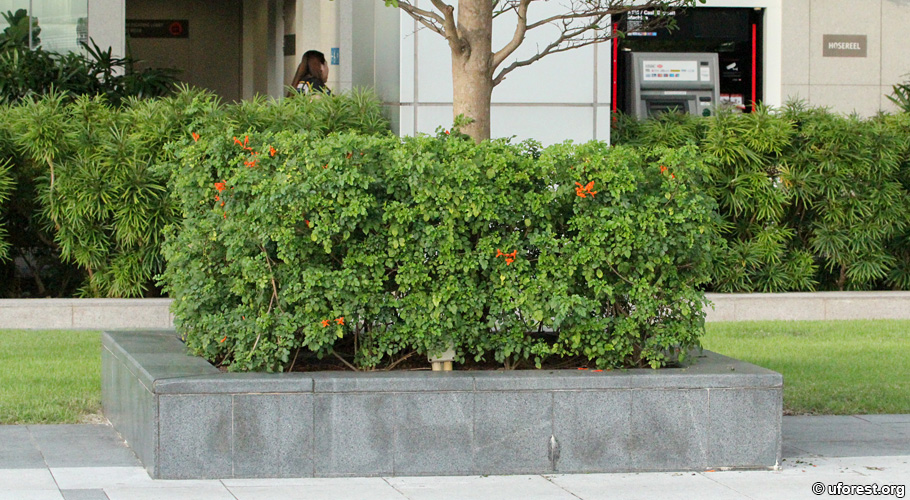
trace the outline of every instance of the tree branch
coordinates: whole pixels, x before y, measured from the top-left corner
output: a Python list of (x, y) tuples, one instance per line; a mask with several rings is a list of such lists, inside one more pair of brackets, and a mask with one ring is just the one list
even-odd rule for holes
[(516, 24), (516, 28), (512, 38), (509, 43), (505, 45), (502, 49), (494, 53), (490, 69), (494, 70), (508, 57), (518, 48), (523, 41), (527, 28), (527, 12), (531, 0), (520, 0), (517, 10), (517, 15), (518, 19)]
[[(502, 82), (508, 73), (520, 67), (529, 65), (550, 54), (561, 52), (601, 42), (610, 39), (596, 36), (588, 39), (578, 41), (574, 40), (587, 32), (594, 30), (601, 29), (597, 23), (607, 15), (605, 14), (582, 27), (569, 30), (564, 30), (557, 39), (535, 55), (525, 60), (517, 60), (508, 66), (502, 69), (492, 82), (494, 86)], [(571, 43), (563, 45), (566, 42)]]
[(443, 0), (431, 0), (434, 6), (438, 10), (443, 14), (444, 18), (443, 26), (444, 30), (443, 36), (447, 39), (452, 50), (460, 52), (464, 50), (464, 42), (459, 35), (456, 25), (454, 14), (454, 7), (445, 3)]
[[(516, 35), (510, 43), (495, 56), (502, 56), (494, 60), (494, 69), (512, 53), (506, 53), (506, 48), (516, 49), (511, 46), (517, 41), (519, 45), (528, 31), (548, 25), (555, 25), (561, 31), (556, 40), (549, 44), (535, 55), (523, 60), (517, 60), (501, 70), (492, 81), (494, 86), (502, 82), (507, 74), (520, 67), (527, 66), (550, 54), (561, 52), (609, 40), (617, 36), (610, 23), (605, 23), (607, 16), (619, 15), (634, 11), (654, 10), (665, 11), (691, 3), (691, 0), (649, 0), (642, 4), (625, 5), (621, 2), (611, 0), (604, 4), (599, 2), (593, 6), (588, 3), (574, 3), (571, 11), (556, 15), (528, 24), (527, 19), (519, 15), (519, 24), (516, 29)], [(651, 31), (666, 24), (667, 17), (657, 16), (646, 20), (632, 31)], [(516, 39), (520, 31), (521, 39)]]
[(405, 1), (399, 1), (398, 4), (399, 8), (416, 20), (428, 28), (446, 38), (446, 34), (442, 26), (445, 22), (444, 18), (435, 12), (425, 10), (417, 7)]

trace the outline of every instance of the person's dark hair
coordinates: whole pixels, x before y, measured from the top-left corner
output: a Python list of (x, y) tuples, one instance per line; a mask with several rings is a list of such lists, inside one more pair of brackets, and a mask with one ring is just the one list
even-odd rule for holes
[(321, 69), (321, 65), (326, 63), (325, 55), (322, 52), (314, 50), (309, 50), (304, 53), (291, 84), (295, 89), (301, 81), (306, 79), (311, 80), (316, 80), (323, 85), (327, 82), (322, 81)]

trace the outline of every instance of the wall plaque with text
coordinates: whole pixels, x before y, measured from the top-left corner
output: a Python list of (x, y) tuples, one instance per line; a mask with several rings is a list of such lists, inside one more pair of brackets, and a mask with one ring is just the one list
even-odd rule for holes
[(127, 36), (133, 38), (188, 38), (188, 20), (180, 20), (126, 19), (125, 25)]
[(867, 35), (829, 35), (827, 34), (823, 36), (823, 57), (867, 57)]

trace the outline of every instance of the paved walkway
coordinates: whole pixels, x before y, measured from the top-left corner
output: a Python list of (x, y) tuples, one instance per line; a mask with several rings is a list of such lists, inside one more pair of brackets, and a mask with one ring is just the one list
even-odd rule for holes
[(812, 494), (813, 484), (855, 486), (863, 485), (898, 486), (887, 498), (903, 498), (910, 479), (910, 415), (878, 415), (870, 416), (784, 417), (783, 463), (779, 471), (556, 475), (464, 477), (218, 480), (206, 481), (163, 481), (150, 479), (132, 452), (109, 425), (0, 426), (0, 500), (205, 500), (362, 499), (366, 500), (481, 499), (564, 500), (696, 498), (701, 499), (805, 499), (855, 495)]

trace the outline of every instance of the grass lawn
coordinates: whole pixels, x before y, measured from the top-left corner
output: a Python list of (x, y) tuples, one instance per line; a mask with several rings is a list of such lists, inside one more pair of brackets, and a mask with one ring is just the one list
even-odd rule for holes
[(99, 331), (40, 331), (0, 330), (0, 424), (73, 423), (90, 421), (100, 416), (101, 370), (101, 337)]
[(707, 349), (777, 371), (784, 376), (784, 414), (843, 414), (910, 413), (910, 321), (890, 320), (859, 320), (855, 321), (787, 321), (708, 323), (702, 344)]

